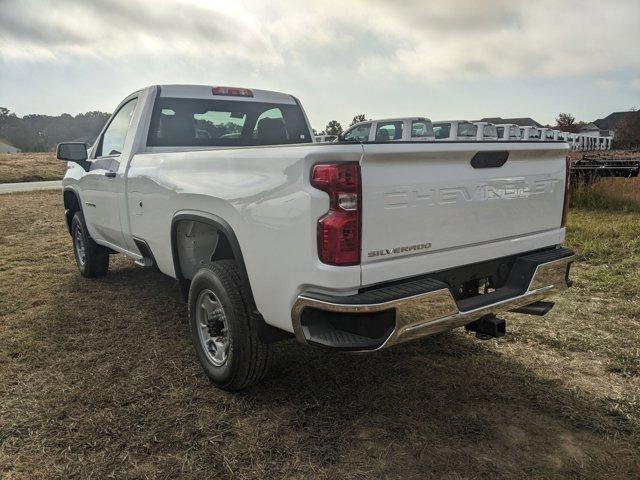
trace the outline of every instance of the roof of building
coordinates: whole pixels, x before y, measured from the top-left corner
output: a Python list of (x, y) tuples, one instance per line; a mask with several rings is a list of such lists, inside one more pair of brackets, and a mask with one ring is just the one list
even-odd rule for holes
[(529, 117), (510, 118), (492, 117), (484, 118), (479, 120), (496, 124), (509, 124), (507, 123), (515, 124), (521, 126), (529, 126), (542, 127), (543, 125)]
[(599, 131), (600, 129), (594, 122), (586, 124), (580, 128), (580, 131)]
[(614, 112), (603, 118), (595, 120), (593, 123), (599, 128), (603, 130), (611, 130), (616, 128), (626, 117), (635, 113), (637, 113), (633, 111), (625, 111), (621, 112)]

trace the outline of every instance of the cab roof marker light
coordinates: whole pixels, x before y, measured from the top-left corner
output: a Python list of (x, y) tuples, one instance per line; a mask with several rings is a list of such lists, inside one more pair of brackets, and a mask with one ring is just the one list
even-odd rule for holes
[(212, 87), (212, 91), (213, 95), (225, 96), (254, 97), (252, 90), (244, 88), (216, 86), (217, 87)]

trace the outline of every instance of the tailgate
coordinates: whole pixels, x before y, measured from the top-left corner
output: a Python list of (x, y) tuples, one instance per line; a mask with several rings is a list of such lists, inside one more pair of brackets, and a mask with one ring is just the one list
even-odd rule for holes
[[(366, 285), (481, 261), (560, 243), (564, 237), (561, 221), (564, 199), (566, 143), (448, 143), (365, 144), (361, 163), (362, 191), (362, 283)], [(472, 166), (471, 159), (478, 153), (492, 157), (492, 152), (508, 152), (508, 159), (503, 165), (486, 168)]]

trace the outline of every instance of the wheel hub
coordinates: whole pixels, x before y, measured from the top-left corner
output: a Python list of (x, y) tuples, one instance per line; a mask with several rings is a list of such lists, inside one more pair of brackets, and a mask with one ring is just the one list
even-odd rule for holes
[(75, 241), (76, 254), (79, 262), (81, 266), (84, 266), (86, 259), (86, 254), (83, 235), (81, 230), (77, 228), (75, 235), (74, 241)]
[(221, 366), (225, 364), (227, 360), (230, 341), (226, 315), (221, 303), (216, 295), (210, 290), (206, 289), (199, 294), (196, 305), (197, 309), (196, 318), (198, 325), (198, 333), (201, 345), (209, 361), (215, 366)]

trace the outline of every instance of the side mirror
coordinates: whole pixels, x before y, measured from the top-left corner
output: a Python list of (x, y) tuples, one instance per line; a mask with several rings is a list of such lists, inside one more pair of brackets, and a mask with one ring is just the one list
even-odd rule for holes
[(85, 143), (75, 142), (67, 142), (65, 143), (61, 143), (57, 145), (57, 157), (59, 160), (76, 163), (88, 172), (90, 163), (87, 160), (88, 157), (87, 152), (87, 147)]

